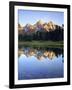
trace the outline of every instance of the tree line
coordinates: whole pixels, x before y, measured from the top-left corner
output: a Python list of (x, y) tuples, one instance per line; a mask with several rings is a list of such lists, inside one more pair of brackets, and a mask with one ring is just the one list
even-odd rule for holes
[(50, 41), (60, 41), (64, 40), (64, 36), (63, 33), (64, 35), (64, 30), (62, 29), (58, 29), (60, 30), (49, 31), (51, 32), (39, 31), (39, 30), (36, 32), (28, 34), (19, 34), (18, 36), (18, 40), (21, 41), (26, 41), (39, 40), (45, 40), (43, 41), (47, 40), (46, 41), (52, 40)]

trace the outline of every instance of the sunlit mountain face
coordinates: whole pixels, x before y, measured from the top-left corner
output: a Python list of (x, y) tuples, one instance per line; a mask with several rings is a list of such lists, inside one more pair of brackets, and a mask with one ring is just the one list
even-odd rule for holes
[(59, 56), (62, 55), (63, 57), (63, 49), (58, 48), (60, 49), (56, 48), (52, 49), (53, 48), (42, 49), (44, 48), (31, 48), (27, 47), (25, 48), (20, 48), (18, 51), (18, 55), (19, 57), (23, 54), (27, 57), (33, 56), (37, 58), (39, 60), (44, 60), (45, 58), (49, 58), (49, 60), (53, 60), (54, 58)]
[(53, 31), (60, 28), (61, 29), (63, 30), (63, 26), (64, 27), (62, 23), (62, 26), (57, 25), (55, 24), (51, 21), (47, 22), (42, 22), (44, 21), (40, 20), (35, 23), (37, 24), (31, 25), (32, 24), (27, 24), (22, 28), (20, 24), (18, 24), (18, 28), (20, 28), (18, 30), (20, 31), (20, 29), (23, 30), (25, 32), (31, 32), (43, 30), (47, 32)]
[(55, 41), (55, 40), (59, 41), (64, 39), (63, 33), (64, 31), (64, 27), (63, 29), (64, 25), (62, 23), (62, 26), (57, 25), (55, 24), (51, 21), (47, 22), (42, 22), (44, 21), (41, 20), (37, 21), (34, 25), (28, 24), (24, 25), (26, 26), (20, 26), (22, 25), (18, 24), (18, 40), (29, 40), (27, 41), (32, 40), (50, 40)]

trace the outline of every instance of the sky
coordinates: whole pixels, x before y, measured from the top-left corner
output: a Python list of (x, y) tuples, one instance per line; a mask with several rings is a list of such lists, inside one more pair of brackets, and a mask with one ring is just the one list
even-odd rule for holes
[(25, 26), (27, 24), (32, 24), (32, 25), (36, 23), (37, 21), (41, 20), (48, 23), (50, 21), (51, 21), (56, 24), (62, 26), (60, 25), (64, 24), (64, 12), (60, 12), (50, 11), (45, 11), (31, 10), (25, 10), (19, 9), (18, 12), (18, 23), (19, 23), (23, 26)]

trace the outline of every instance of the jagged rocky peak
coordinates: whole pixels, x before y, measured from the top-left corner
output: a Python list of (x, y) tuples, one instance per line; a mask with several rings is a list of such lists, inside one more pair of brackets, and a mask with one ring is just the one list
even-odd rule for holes
[(24, 26), (23, 26), (20, 24), (18, 24), (18, 29), (19, 31), (23, 30)]
[(39, 24), (43, 25), (44, 23), (44, 21), (43, 20), (39, 20), (36, 24)]
[(51, 21), (49, 21), (47, 25), (49, 26), (47, 27), (51, 30), (54, 30), (56, 28), (54, 23)]
[(22, 25), (18, 24), (18, 28), (21, 28), (21, 26)]
[(18, 30), (21, 31), (22, 30), (26, 32), (34, 32), (35, 30), (35, 32), (39, 30), (40, 31), (44, 31), (48, 32), (56, 30), (63, 29), (64, 25), (61, 26), (57, 25), (51, 21), (45, 22), (42, 20), (37, 21), (34, 25), (28, 24), (30, 23), (26, 24), (23, 28), (19, 23), (18, 26)]
[(30, 27), (31, 25), (29, 23), (24, 26), (26, 27)]

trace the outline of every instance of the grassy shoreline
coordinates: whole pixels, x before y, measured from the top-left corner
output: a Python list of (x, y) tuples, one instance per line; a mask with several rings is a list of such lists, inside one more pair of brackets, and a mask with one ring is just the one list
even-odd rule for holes
[(50, 47), (57, 48), (55, 47), (59, 48), (63, 48), (64, 44), (63, 46), (63, 41), (19, 41), (18, 44), (19, 46), (32, 47), (43, 47), (41, 48), (46, 47)]

